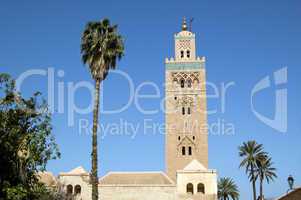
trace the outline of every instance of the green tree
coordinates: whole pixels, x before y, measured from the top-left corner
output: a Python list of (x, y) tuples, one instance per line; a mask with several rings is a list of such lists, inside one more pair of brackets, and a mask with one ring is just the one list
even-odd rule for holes
[(238, 200), (239, 198), (239, 191), (237, 186), (234, 181), (230, 178), (226, 177), (227, 178), (221, 178), (218, 182), (218, 199), (221, 200), (229, 200), (231, 198), (233, 200)]
[(43, 184), (37, 184), (33, 192), (37, 198), (35, 199), (38, 200), (66, 200), (66, 194), (61, 190), (62, 185), (57, 185), (57, 187), (55, 188), (48, 188)]
[(97, 132), (99, 109), (99, 101), (100, 85), (102, 81), (106, 78), (108, 74), (110, 69), (115, 69), (117, 63), (117, 59), (120, 60), (124, 53), (124, 47), (123, 40), (122, 36), (118, 34), (117, 29), (117, 25), (111, 25), (109, 19), (105, 19), (99, 22), (89, 22), (86, 26), (81, 39), (81, 49), (82, 59), (83, 63), (88, 65), (92, 77), (95, 81), (95, 91), (93, 115), (93, 123), (92, 146), (92, 168), (91, 172), (92, 192), (92, 200), (98, 200), (98, 180), (97, 175), (98, 171), (97, 160)]
[(260, 200), (262, 200), (264, 199), (263, 190), (263, 184), (264, 180), (266, 180), (268, 184), (269, 182), (275, 180), (273, 179), (277, 177), (276, 173), (276, 168), (273, 167), (273, 163), (271, 159), (271, 157), (266, 157), (268, 158), (257, 161), (255, 171), (254, 170), (255, 176), (255, 180), (259, 179), (260, 185)]
[(239, 167), (245, 167), (246, 171), (246, 172), (250, 178), (251, 183), (252, 181), (253, 195), (253, 199), (256, 200), (256, 181), (255, 174), (256, 164), (262, 160), (266, 159), (267, 154), (268, 153), (264, 152), (263, 145), (261, 144), (259, 144), (255, 141), (247, 141), (249, 142), (245, 142), (240, 146), (239, 147), (239, 156), (242, 157), (242, 160)]
[(48, 112), (46, 103), (40, 97), (40, 93), (36, 93), (31, 97), (27, 99), (22, 97), (21, 94), (16, 92), (15, 87), (15, 81), (7, 74), (0, 74), (0, 199), (27, 200), (39, 199), (34, 190), (40, 186), (38, 182), (37, 172), (45, 170), (46, 165), (49, 160), (58, 158), (60, 155), (52, 133), (51, 120), (50, 112)]

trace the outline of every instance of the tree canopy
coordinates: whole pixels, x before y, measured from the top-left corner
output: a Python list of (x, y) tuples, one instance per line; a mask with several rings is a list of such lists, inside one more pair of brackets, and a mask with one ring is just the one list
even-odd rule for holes
[(0, 199), (29, 200), (40, 199), (45, 188), (38, 181), (37, 172), (45, 170), (48, 161), (60, 157), (59, 150), (52, 133), (51, 118), (46, 102), (41, 98), (41, 93), (37, 92), (27, 99), (15, 90), (15, 81), (7, 74), (0, 74)]

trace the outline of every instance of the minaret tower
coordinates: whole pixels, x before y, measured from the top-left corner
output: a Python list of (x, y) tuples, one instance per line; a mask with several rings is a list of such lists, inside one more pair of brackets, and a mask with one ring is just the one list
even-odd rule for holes
[(170, 59), (166, 58), (165, 62), (166, 70), (166, 115), (166, 169), (168, 176), (174, 180), (176, 180), (176, 174), (177, 170), (181, 170), (193, 160), (196, 160), (206, 168), (208, 168), (208, 144), (206, 102), (206, 88), (205, 57), (196, 57), (195, 34), (187, 30), (187, 25), (185, 17), (182, 24), (182, 30), (174, 35), (175, 43), (175, 57)]

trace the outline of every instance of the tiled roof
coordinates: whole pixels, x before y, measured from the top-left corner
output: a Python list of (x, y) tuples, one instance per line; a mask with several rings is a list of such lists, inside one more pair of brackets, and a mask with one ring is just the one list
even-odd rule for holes
[(301, 199), (298, 197), (301, 197), (301, 187), (297, 187), (299, 188), (295, 188), (282, 196), (278, 198), (275, 199), (277, 200), (297, 200)]
[(60, 173), (60, 176), (76, 176), (89, 175), (89, 173), (82, 167), (80, 166), (68, 172), (64, 172)]
[(161, 172), (109, 172), (108, 174), (103, 177), (99, 181), (101, 185), (170, 185), (174, 183), (172, 181), (165, 173)]
[(191, 161), (184, 169), (184, 171), (196, 171), (203, 170), (207, 170), (200, 162), (195, 159)]

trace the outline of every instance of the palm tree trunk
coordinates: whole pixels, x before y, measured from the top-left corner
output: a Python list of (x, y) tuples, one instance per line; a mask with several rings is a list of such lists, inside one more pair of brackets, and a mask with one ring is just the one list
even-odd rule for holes
[(97, 162), (98, 164), (97, 145), (97, 134), (98, 120), (99, 106), (99, 102), (100, 84), (100, 80), (98, 77), (95, 82), (95, 96), (93, 114), (93, 125), (92, 144), (92, 168), (91, 172), (92, 192), (92, 200), (98, 200), (98, 169)]
[(263, 197), (263, 181), (264, 180), (260, 179), (260, 200), (264, 200)]
[(256, 200), (256, 186), (254, 174), (254, 169), (252, 164), (251, 166), (251, 172), (252, 180), (253, 194), (253, 200)]

